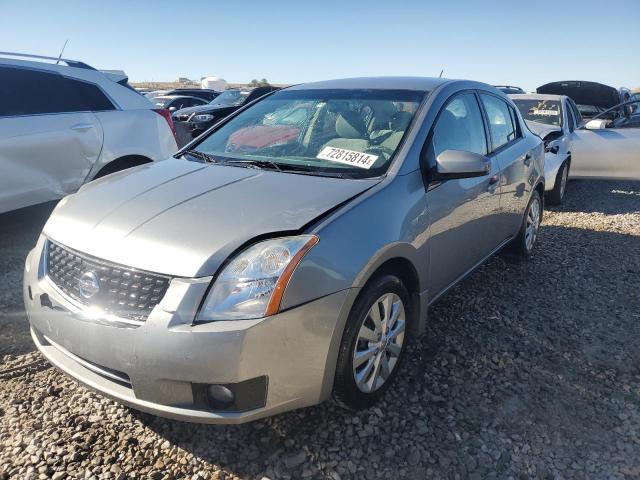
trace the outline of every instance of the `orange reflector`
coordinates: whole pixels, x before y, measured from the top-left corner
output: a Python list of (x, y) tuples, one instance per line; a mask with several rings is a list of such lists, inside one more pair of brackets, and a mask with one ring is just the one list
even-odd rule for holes
[(309, 240), (298, 252), (292, 259), (284, 270), (276, 284), (272, 295), (266, 310), (265, 316), (269, 316), (278, 313), (284, 292), (295, 269), (305, 255), (312, 247), (318, 243), (319, 237), (314, 235)]

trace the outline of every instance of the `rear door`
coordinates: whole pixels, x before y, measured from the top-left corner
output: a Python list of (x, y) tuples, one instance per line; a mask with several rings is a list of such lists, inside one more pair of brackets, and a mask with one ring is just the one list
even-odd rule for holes
[(588, 129), (584, 126), (571, 132), (569, 139), (572, 159), (570, 173), (570, 178), (635, 180), (640, 180), (640, 122), (634, 121), (634, 112), (640, 111), (640, 102), (633, 102), (627, 106), (628, 116), (620, 118), (609, 128), (593, 130)]
[(102, 129), (94, 114), (90, 111), (92, 107), (103, 109), (115, 107), (95, 86), (48, 72), (0, 66), (0, 153), (0, 211), (6, 211), (55, 199), (76, 191), (83, 182), (100, 153), (102, 145)]
[(501, 166), (500, 179), (501, 188), (500, 199), (500, 211), (498, 228), (502, 241), (515, 235), (520, 227), (525, 209), (531, 193), (532, 185), (528, 180), (532, 174), (533, 168), (533, 157), (527, 142), (523, 141), (522, 126), (514, 108), (504, 99), (490, 93), (482, 92), (480, 96), (481, 101), (489, 128), (491, 142), (491, 154), (498, 159)]

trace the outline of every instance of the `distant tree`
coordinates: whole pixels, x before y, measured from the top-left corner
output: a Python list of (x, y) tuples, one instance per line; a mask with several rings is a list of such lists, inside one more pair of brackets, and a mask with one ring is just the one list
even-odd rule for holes
[(259, 86), (268, 86), (270, 85), (266, 78), (262, 78), (259, 82)]
[(257, 79), (252, 79), (250, 83), (249, 82), (249, 86), (255, 87), (259, 85), (259, 83)]

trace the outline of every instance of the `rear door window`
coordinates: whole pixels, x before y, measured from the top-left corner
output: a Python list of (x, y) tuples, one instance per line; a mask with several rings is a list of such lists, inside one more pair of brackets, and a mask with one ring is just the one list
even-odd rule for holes
[(65, 77), (58, 74), (19, 68), (0, 67), (0, 116), (12, 116), (50, 114), (84, 111), (93, 111), (114, 110), (114, 106), (100, 89), (94, 85)]
[(517, 138), (517, 131), (513, 122), (509, 105), (501, 99), (492, 95), (482, 94), (481, 92), (480, 96), (486, 112), (491, 136), (492, 152)]

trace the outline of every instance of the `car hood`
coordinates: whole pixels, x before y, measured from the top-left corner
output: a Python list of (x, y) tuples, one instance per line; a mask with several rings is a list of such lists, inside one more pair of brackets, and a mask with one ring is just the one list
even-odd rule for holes
[(607, 109), (612, 107), (620, 103), (620, 99), (618, 91), (613, 87), (594, 82), (582, 81), (561, 81), (559, 82), (552, 82), (544, 85), (537, 88), (537, 93), (544, 94), (565, 95), (571, 98), (576, 104), (583, 105), (591, 105)]
[(248, 168), (206, 164), (176, 159), (170, 159), (107, 176), (84, 186), (77, 193), (63, 199), (56, 208), (44, 228), (44, 234), (52, 240), (83, 253), (105, 260), (148, 271), (182, 277), (197, 277), (213, 275), (230, 254), (256, 237), (295, 233), (327, 211), (356, 196), (378, 183), (377, 179), (357, 180), (292, 174)]
[(558, 132), (562, 131), (562, 128), (559, 126), (545, 124), (538, 122), (529, 120), (525, 120), (525, 124), (526, 123), (530, 130), (542, 139), (543, 139), (551, 133)]
[(231, 108), (228, 106), (213, 106), (209, 104), (201, 105), (190, 107), (184, 108), (173, 112), (173, 115), (190, 115), (196, 113), (209, 113), (213, 114), (217, 111), (225, 110)]

